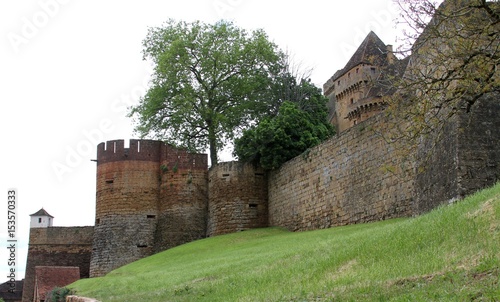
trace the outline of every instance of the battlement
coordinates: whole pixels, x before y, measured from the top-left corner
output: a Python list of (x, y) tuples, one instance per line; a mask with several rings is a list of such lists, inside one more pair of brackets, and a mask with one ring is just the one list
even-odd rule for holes
[(165, 161), (169, 163), (177, 164), (177, 168), (207, 169), (208, 161), (208, 156), (205, 154), (190, 153), (188, 150), (176, 148), (161, 141), (153, 140), (148, 140), (130, 139), (129, 148), (125, 148), (125, 144), (124, 140), (113, 140), (100, 143), (97, 147), (97, 165), (109, 162), (124, 161), (128, 160), (161, 162)]
[(150, 161), (160, 161), (161, 148), (164, 143), (160, 141), (130, 139), (130, 148), (125, 148), (124, 144), (124, 140), (114, 140), (100, 143), (97, 147), (97, 163), (100, 164), (110, 162), (127, 160)]

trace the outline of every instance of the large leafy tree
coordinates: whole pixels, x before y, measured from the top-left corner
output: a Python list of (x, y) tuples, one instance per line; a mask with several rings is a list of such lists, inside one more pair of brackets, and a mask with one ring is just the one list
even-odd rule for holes
[(268, 115), (258, 124), (244, 131), (242, 136), (235, 140), (235, 146), (234, 153), (240, 160), (253, 163), (269, 170), (278, 168), (285, 162), (300, 154), (323, 141), (334, 134), (334, 129), (327, 121), (327, 99), (321, 94), (321, 90), (306, 80), (301, 80), (297, 83), (296, 78), (290, 74), (285, 74), (279, 81), (275, 82), (273, 92), (280, 105), (276, 114)]
[(233, 23), (222, 21), (214, 24), (178, 22), (169, 19), (163, 26), (150, 29), (143, 43), (144, 60), (150, 60), (154, 65), (154, 71), (149, 89), (138, 105), (131, 108), (129, 115), (136, 119), (136, 131), (141, 137), (150, 136), (177, 145), (198, 151), (209, 149), (212, 164), (217, 164), (217, 153), (237, 134), (269, 108), (268, 100), (265, 96), (270, 87), (272, 75), (279, 72), (282, 54), (275, 44), (271, 42), (262, 30), (248, 32), (237, 27)]

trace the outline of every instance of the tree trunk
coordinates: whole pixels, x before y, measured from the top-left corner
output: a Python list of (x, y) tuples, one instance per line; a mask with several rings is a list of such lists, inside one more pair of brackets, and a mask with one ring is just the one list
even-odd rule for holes
[(215, 166), (218, 162), (217, 157), (217, 140), (214, 128), (214, 126), (210, 120), (208, 123), (207, 121), (208, 129), (209, 151), (210, 152), (211, 166)]
[(217, 164), (218, 163), (217, 156), (217, 151), (215, 139), (213, 142), (211, 138), (210, 139), (210, 153), (211, 165), (213, 166)]

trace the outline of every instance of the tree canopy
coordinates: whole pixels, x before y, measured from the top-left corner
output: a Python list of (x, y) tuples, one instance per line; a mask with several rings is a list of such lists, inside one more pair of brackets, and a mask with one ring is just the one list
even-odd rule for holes
[(212, 165), (217, 163), (217, 153), (249, 124), (269, 109), (269, 99), (263, 96), (269, 91), (272, 75), (278, 73), (282, 56), (281, 52), (262, 30), (248, 32), (237, 27), (231, 22), (221, 21), (214, 24), (178, 22), (170, 20), (162, 26), (150, 29), (143, 43), (144, 60), (150, 60), (155, 67), (149, 89), (138, 105), (131, 108), (129, 115), (135, 118), (136, 125), (135, 130), (142, 137), (149, 136), (196, 151), (204, 151), (209, 146)]
[(281, 81), (275, 83), (277, 87), (273, 90), (275, 97), (280, 105), (276, 114), (267, 116), (258, 124), (244, 131), (242, 137), (236, 139), (234, 153), (240, 160), (253, 163), (269, 170), (278, 168), (285, 162), (300, 154), (323, 141), (334, 134), (334, 129), (327, 121), (327, 99), (322, 95), (321, 90), (313, 85), (309, 81), (302, 79), (298, 84), (294, 75), (288, 74), (281, 77)]

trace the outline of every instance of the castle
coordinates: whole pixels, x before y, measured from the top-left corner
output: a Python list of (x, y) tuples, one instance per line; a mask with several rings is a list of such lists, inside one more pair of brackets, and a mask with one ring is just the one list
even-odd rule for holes
[(130, 140), (128, 148), (123, 140), (108, 141), (97, 146), (96, 218), (94, 227), (80, 227), (60, 228), (47, 225), (31, 229), (23, 301), (33, 301), (35, 270), (37, 266), (66, 266), (79, 267), (81, 278), (102, 276), (114, 269), (131, 262), (178, 245), (202, 238), (259, 227), (278, 226), (294, 231), (308, 230), (401, 217), (414, 216), (493, 184), (500, 179), (500, 105), (498, 93), (482, 96), (470, 113), (456, 115), (446, 123), (445, 134), (435, 147), (423, 140), (414, 146), (411, 156), (403, 155), (379, 133), (397, 131), (388, 127), (391, 118), (379, 113), (386, 107), (385, 97), (394, 91), (377, 85), (387, 76), (381, 70), (389, 70), (394, 74), (401, 73), (408, 60), (399, 60), (392, 53), (392, 49), (371, 32), (345, 66), (324, 84), (324, 93), (329, 98), (330, 120), (339, 130), (339, 134), (286, 163), (278, 170), (268, 171), (238, 162), (225, 162), (208, 168), (207, 155), (191, 153), (157, 141), (147, 140)]

